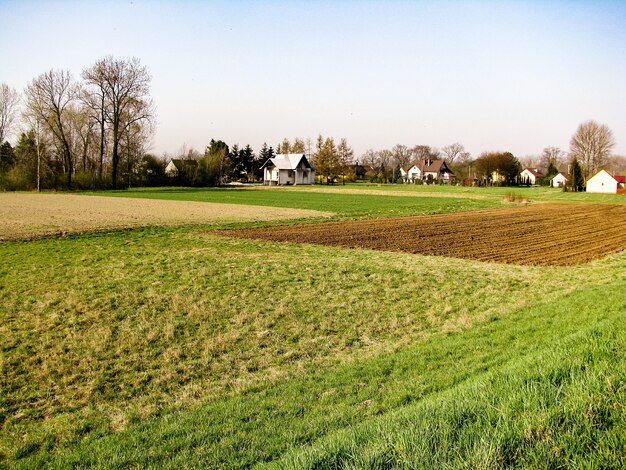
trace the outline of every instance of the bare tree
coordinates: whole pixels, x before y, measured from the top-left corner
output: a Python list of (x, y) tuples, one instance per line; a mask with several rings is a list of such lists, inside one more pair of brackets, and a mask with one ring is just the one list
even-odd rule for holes
[(404, 145), (398, 144), (393, 147), (391, 151), (393, 156), (393, 161), (395, 165), (398, 165), (406, 170), (410, 163), (412, 158), (412, 154), (408, 147)]
[(441, 152), (445, 160), (448, 164), (452, 164), (456, 162), (460, 163), (464, 163), (468, 161), (471, 157), (470, 153), (466, 151), (463, 145), (457, 142), (442, 148)]
[(0, 86), (0, 144), (4, 142), (11, 133), (12, 131), (20, 100), (20, 96), (18, 92), (3, 82)]
[(82, 74), (94, 88), (103, 94), (104, 114), (105, 120), (111, 127), (112, 153), (112, 187), (117, 187), (118, 168), (120, 159), (119, 154), (120, 142), (126, 130), (135, 123), (152, 120), (154, 116), (152, 103), (149, 97), (149, 87), (151, 79), (146, 67), (142, 66), (138, 59), (115, 59), (108, 55)]
[(612, 131), (605, 125), (601, 125), (593, 120), (589, 120), (579, 125), (576, 132), (572, 137), (570, 143), (570, 157), (578, 159), (583, 168), (583, 174), (586, 182), (587, 178), (598, 170), (606, 161), (610, 155), (615, 144)]
[(66, 71), (58, 71), (52, 70), (41, 75), (32, 81), (26, 89), (27, 111), (37, 122), (42, 124), (52, 135), (63, 156), (63, 160), (68, 180), (68, 189), (72, 189), (72, 177), (74, 170), (74, 162), (68, 122), (68, 118), (71, 107), (76, 98), (77, 92), (75, 84), (72, 82), (70, 73)]
[(565, 152), (558, 147), (547, 147), (544, 148), (540, 158), (540, 165), (544, 171), (545, 174), (552, 176), (552, 173), (555, 173), (555, 168), (558, 172), (563, 165), (563, 161), (565, 156)]

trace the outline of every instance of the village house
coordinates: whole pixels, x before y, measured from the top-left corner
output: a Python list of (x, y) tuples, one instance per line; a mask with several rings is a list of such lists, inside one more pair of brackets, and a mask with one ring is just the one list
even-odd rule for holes
[(593, 193), (617, 193), (619, 189), (623, 189), (626, 184), (626, 176), (613, 176), (605, 170), (603, 168), (588, 180), (586, 186), (586, 192)]
[(428, 159), (426, 160), (422, 160), (413, 164), (408, 169), (400, 168), (401, 175), (405, 182), (427, 181), (429, 180), (434, 181), (441, 180), (445, 183), (450, 183), (455, 177), (454, 173), (448, 167), (444, 160), (436, 160)]
[(566, 176), (563, 173), (559, 172), (558, 174), (553, 177), (550, 181), (550, 186), (553, 187), (562, 187), (566, 185), (568, 180)]
[(538, 184), (538, 179), (544, 177), (543, 173), (536, 168), (525, 168), (520, 174), (520, 184), (525, 185), (534, 185)]
[(315, 184), (315, 170), (308, 161), (305, 154), (277, 154), (276, 156), (267, 160), (261, 167), (263, 171), (263, 179), (264, 185), (284, 185)]

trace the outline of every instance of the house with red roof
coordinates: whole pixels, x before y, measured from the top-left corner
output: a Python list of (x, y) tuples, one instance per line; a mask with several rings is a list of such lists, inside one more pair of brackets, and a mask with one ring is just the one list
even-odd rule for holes
[(427, 181), (429, 180), (434, 182), (439, 180), (445, 183), (449, 183), (453, 181), (455, 177), (454, 173), (450, 169), (444, 160), (432, 159), (428, 159), (418, 161), (412, 164), (407, 168), (401, 168), (401, 175), (406, 182)]
[(613, 176), (605, 170), (601, 169), (587, 181), (586, 191), (590, 193), (617, 193), (619, 189), (624, 189), (626, 182), (626, 177), (622, 175)]
[(536, 168), (525, 168), (520, 174), (520, 184), (525, 185), (533, 185), (538, 184), (537, 182), (539, 178), (543, 178), (545, 175)]

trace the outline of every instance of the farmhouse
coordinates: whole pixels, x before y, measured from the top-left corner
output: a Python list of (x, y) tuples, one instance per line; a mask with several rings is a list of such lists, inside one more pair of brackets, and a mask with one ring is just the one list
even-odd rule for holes
[(181, 176), (182, 177), (188, 177), (193, 174), (198, 165), (198, 162), (194, 160), (171, 159), (167, 165), (164, 171), (166, 176), (174, 178)]
[(619, 188), (624, 189), (626, 182), (626, 176), (614, 176), (610, 174), (605, 170), (602, 169), (587, 181), (586, 191), (592, 193), (617, 193)]
[(565, 186), (568, 180), (566, 176), (562, 173), (561, 172), (556, 175), (550, 180), (550, 186), (553, 187), (561, 187)]
[(419, 180), (433, 180), (431, 181), (441, 180), (445, 183), (449, 183), (455, 178), (454, 174), (443, 160), (426, 159), (416, 162), (410, 166), (407, 169), (401, 168), (401, 174), (405, 182), (415, 182)]
[(315, 180), (315, 170), (308, 161), (305, 154), (277, 154), (276, 157), (270, 158), (261, 166), (263, 173), (264, 185), (281, 185), (314, 184)]
[(533, 185), (537, 184), (537, 180), (545, 175), (536, 168), (525, 168), (520, 174), (520, 183), (523, 185)]

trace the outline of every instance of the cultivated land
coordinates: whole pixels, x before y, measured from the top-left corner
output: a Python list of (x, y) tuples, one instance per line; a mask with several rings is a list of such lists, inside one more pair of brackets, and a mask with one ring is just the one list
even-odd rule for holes
[(626, 205), (596, 205), (592, 206), (553, 204), (541, 204), (532, 206), (431, 216), (420, 216), (312, 224), (296, 226), (289, 226), (216, 231), (220, 235), (253, 239), (260, 239), (284, 242), (310, 243), (413, 253), (472, 259), (500, 263), (567, 266), (585, 262), (626, 249)]
[[(192, 227), (153, 227), (88, 233), (0, 243), (0, 427), (0, 465), (19, 468), (66, 467), (244, 468), (256, 465), (276, 468), (515, 467), (624, 468), (626, 461), (626, 250), (575, 266), (525, 266), (395, 252), (217, 236), (207, 228), (260, 225), (242, 218)], [(460, 188), (442, 188), (442, 197), (417, 195), (423, 188), (368, 188), (375, 191), (408, 192), (407, 198), (357, 192), (359, 186), (342, 190), (167, 190), (135, 191), (116, 195), (174, 200), (330, 211), (336, 220), (375, 218), (498, 208), (505, 212), (518, 208), (502, 202), (504, 190), (469, 190), (466, 198)], [(554, 191), (532, 192), (519, 190), (536, 208), (536, 200), (578, 201), (591, 212), (598, 210), (592, 202), (622, 204), (626, 198), (570, 196)], [(127, 200), (109, 198), (111, 206)]]
[(42, 194), (4, 193), (0, 196), (0, 240), (28, 238), (37, 236), (147, 226), (171, 226), (209, 224), (224, 224), (236, 222), (270, 221), (299, 218), (331, 216), (330, 213), (305, 209), (290, 209), (235, 205), (214, 203), (210, 204), (186, 201), (155, 201), (147, 199), (119, 199), (114, 204), (110, 198), (98, 196), (86, 197), (69, 194)]

